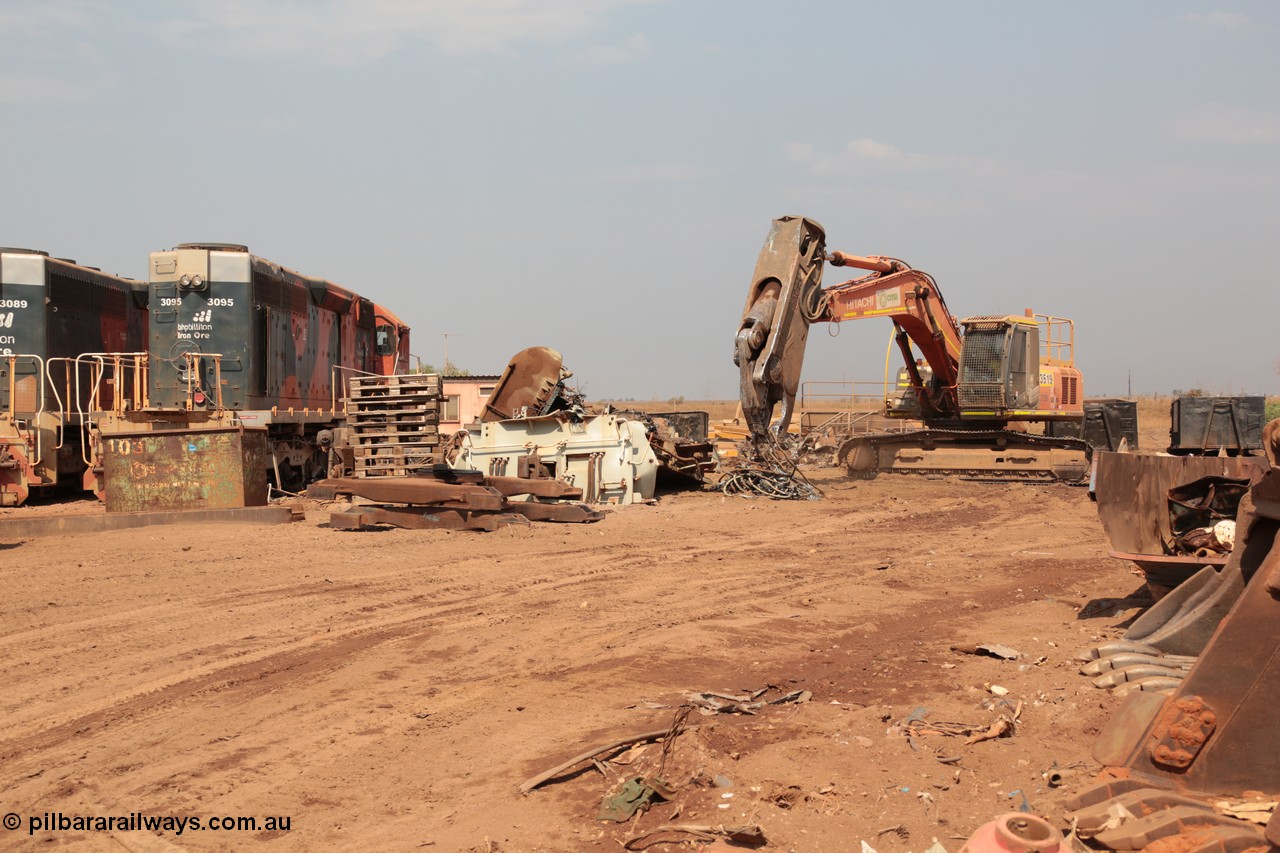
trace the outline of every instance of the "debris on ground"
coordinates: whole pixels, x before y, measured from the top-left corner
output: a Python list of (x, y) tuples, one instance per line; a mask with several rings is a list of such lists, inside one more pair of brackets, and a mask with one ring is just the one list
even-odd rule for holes
[(623, 409), (616, 413), (644, 424), (651, 448), (658, 462), (660, 478), (681, 478), (694, 483), (704, 483), (717, 466), (714, 443), (710, 440), (709, 413), (699, 411), (648, 413)]
[(646, 811), (656, 802), (669, 800), (675, 795), (675, 789), (664, 780), (659, 778), (633, 777), (625, 781), (618, 793), (604, 797), (597, 819), (623, 822), (630, 819), (638, 813)]
[(812, 693), (807, 690), (795, 690), (771, 699), (760, 699), (774, 687), (767, 686), (743, 695), (739, 695), (706, 691), (687, 695), (688, 704), (698, 707), (701, 714), (745, 714), (750, 715), (767, 705), (775, 705), (789, 703), (804, 704), (812, 699)]
[(715, 825), (680, 824), (665, 824), (631, 837), (622, 845), (625, 850), (633, 851), (642, 850), (656, 844), (678, 844), (691, 841), (715, 841), (719, 839), (725, 839), (739, 845), (757, 847), (765, 845), (767, 841), (761, 827), (757, 825), (723, 826)]
[(526, 794), (549, 781), (567, 772), (576, 766), (603, 754), (625, 746), (629, 747), (635, 744), (651, 742), (665, 737), (671, 732), (669, 728), (651, 731), (626, 737), (597, 746), (553, 768), (523, 782), (518, 789), (519, 793)]
[(990, 656), (1006, 660), (1015, 660), (1021, 657), (1021, 652), (1006, 645), (993, 643), (976, 645), (951, 645), (951, 650), (959, 653)]
[(663, 742), (661, 760), (655, 777), (662, 777), (676, 738), (687, 730), (686, 721), (692, 708), (686, 705), (677, 709), (670, 724), (665, 728), (625, 737), (593, 748), (553, 768), (527, 780), (519, 786), (518, 793), (526, 794), (543, 784), (572, 769), (577, 765), (594, 759), (598, 756), (622, 748), (659, 740)]
[[(965, 744), (969, 745), (1015, 734), (1023, 703), (1019, 701), (1011, 710), (1006, 707), (992, 722), (975, 724), (956, 722), (926, 720), (930, 710), (920, 706), (889, 729), (889, 733), (905, 737), (913, 750), (919, 749), (915, 739), (926, 736), (935, 735), (966, 737)], [(959, 757), (939, 759), (943, 763), (954, 763)]]
[(761, 496), (779, 500), (818, 500), (823, 496), (822, 492), (800, 472), (798, 456), (779, 443), (764, 447), (744, 443), (736, 457), (730, 460), (722, 460), (722, 469), (718, 487), (723, 493), (731, 495)]

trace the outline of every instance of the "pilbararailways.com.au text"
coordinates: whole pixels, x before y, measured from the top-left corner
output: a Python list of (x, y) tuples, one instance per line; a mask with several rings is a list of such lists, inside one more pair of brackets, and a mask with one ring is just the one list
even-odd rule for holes
[(226, 815), (204, 817), (190, 816), (156, 815), (134, 812), (122, 815), (92, 815), (51, 812), (22, 816), (10, 811), (3, 818), (3, 828), (12, 831), (25, 825), (28, 836), (41, 832), (117, 832), (136, 831), (165, 832), (180, 836), (185, 832), (200, 831), (238, 831), (242, 832), (291, 831), (291, 816), (271, 816), (259, 817)]

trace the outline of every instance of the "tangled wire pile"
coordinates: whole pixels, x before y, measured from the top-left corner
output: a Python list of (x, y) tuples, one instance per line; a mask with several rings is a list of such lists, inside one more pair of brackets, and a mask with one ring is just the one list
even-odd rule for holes
[(823, 496), (822, 492), (798, 471), (799, 458), (796, 454), (777, 444), (766, 448), (753, 447), (748, 443), (744, 443), (740, 452), (738, 467), (723, 474), (718, 487), (723, 493), (731, 495), (756, 495), (781, 500), (818, 500)]

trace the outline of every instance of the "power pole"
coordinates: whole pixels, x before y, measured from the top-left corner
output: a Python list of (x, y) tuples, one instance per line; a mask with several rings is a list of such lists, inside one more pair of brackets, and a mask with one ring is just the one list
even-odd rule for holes
[(441, 332), (444, 340), (444, 362), (441, 367), (440, 372), (441, 377), (445, 376), (449, 367), (448, 352), (448, 339), (450, 335), (456, 335), (459, 333)]

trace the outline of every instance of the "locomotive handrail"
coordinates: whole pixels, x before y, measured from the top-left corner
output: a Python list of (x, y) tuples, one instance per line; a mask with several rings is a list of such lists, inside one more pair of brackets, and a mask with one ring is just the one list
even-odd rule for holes
[(200, 362), (205, 357), (212, 359), (214, 369), (215, 403), (215, 411), (223, 410), (220, 365), (224, 355), (220, 353), (207, 353), (187, 350), (181, 353), (181, 357), (188, 362), (186, 373), (187, 386), (186, 391), (186, 408), (189, 412), (194, 409), (193, 397), (194, 392), (204, 390), (198, 383)]
[(46, 403), (46, 388), (44, 380), (45, 361), (41, 356), (33, 354), (7, 354), (9, 381), (9, 418), (15, 422), (16, 429), (17, 414), (15, 401), (17, 392), (16, 363), (18, 359), (30, 359), (38, 364), (39, 388), (39, 406), (35, 416), (36, 430), (36, 454), (35, 459), (39, 460), (43, 458), (42, 442), (42, 432), (38, 425)]
[[(341, 371), (366, 376), (376, 376), (381, 375), (356, 368), (340, 365), (333, 365), (331, 368), (331, 408), (330, 412), (333, 416), (337, 414), (337, 401), (338, 397), (337, 392), (339, 383), (337, 374)], [(343, 384), (343, 412), (346, 413), (346, 400), (348, 396), (346, 392), (345, 381)]]
[[(88, 360), (83, 365), (95, 371), (89, 398), (97, 402), (104, 377), (107, 357), (112, 360), (117, 378), (126, 357), (133, 361), (136, 391), (138, 371), (145, 369), (147, 354), (143, 352), (127, 353), (82, 353), (75, 358), (75, 402), (81, 428), (85, 430), (87, 437), (92, 427), (92, 409), (87, 415), (82, 406), (82, 400), (86, 399), (80, 384), (82, 360)], [(118, 413), (123, 411), (123, 399), (120, 394), (118, 381), (113, 384), (112, 411)], [(81, 441), (82, 458), (86, 465), (93, 465), (89, 455), (89, 441)]]
[[(54, 449), (61, 449), (65, 443), (65, 420), (70, 417), (70, 409), (69, 402), (72, 396), (71, 382), (69, 365), (73, 360), (64, 356), (47, 359), (44, 369), (48, 385), (51, 389), (57, 404), (59, 415), (58, 441)], [(58, 384), (52, 375), (51, 370), (55, 362), (63, 362), (69, 366), (64, 373), (67, 400), (65, 402), (58, 390)]]

